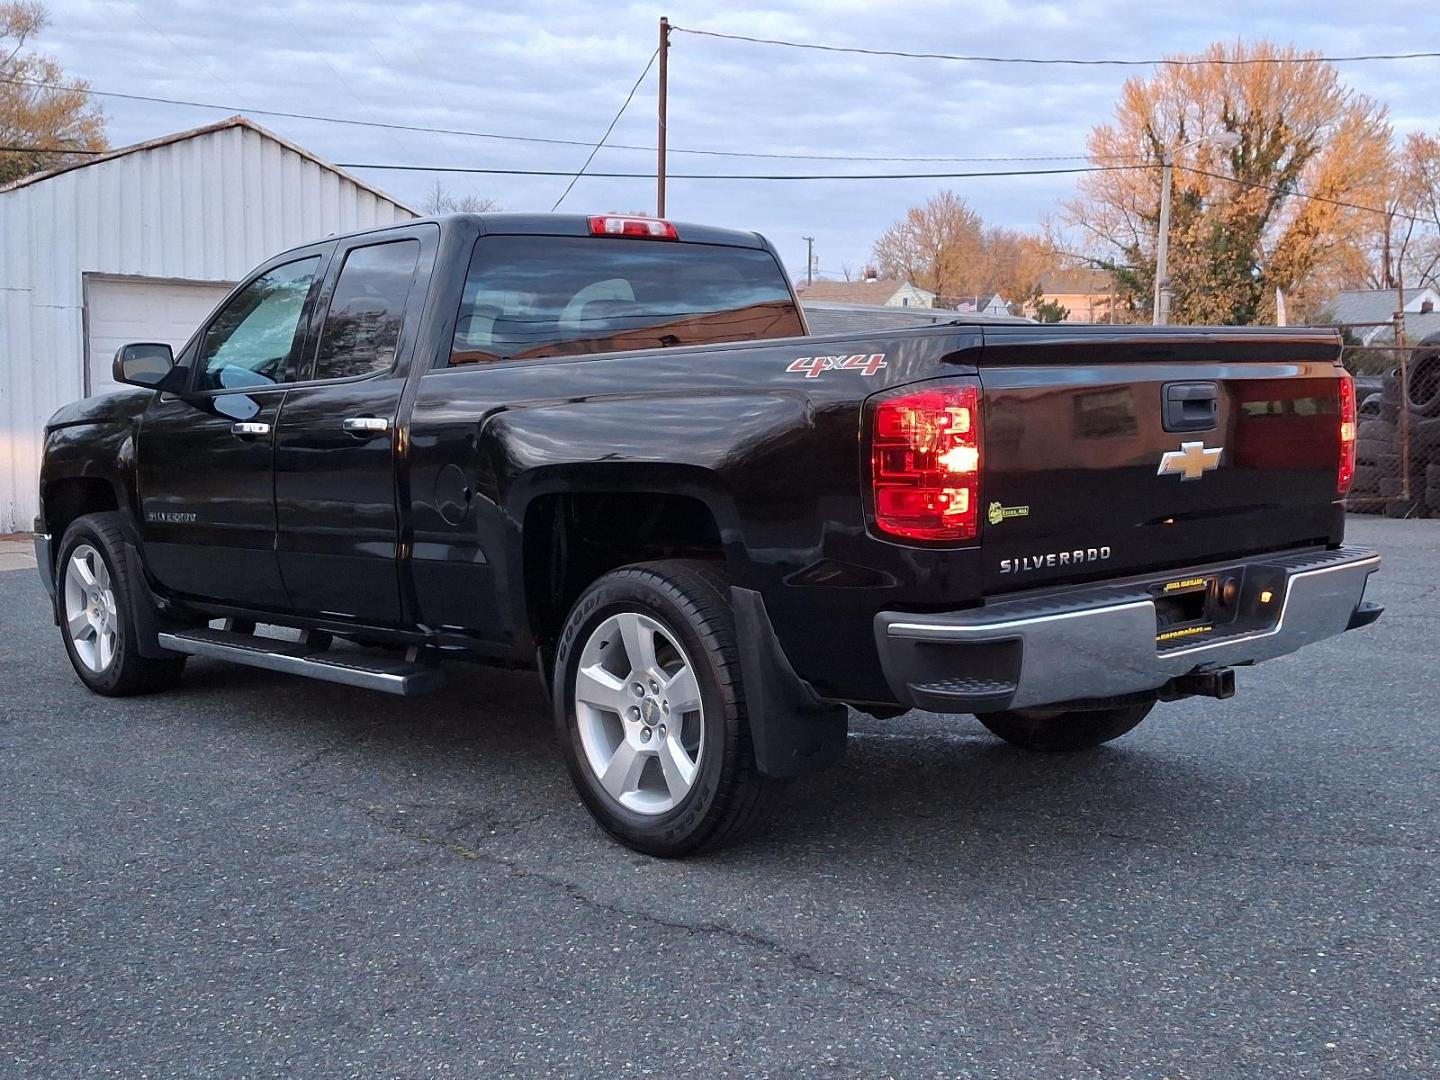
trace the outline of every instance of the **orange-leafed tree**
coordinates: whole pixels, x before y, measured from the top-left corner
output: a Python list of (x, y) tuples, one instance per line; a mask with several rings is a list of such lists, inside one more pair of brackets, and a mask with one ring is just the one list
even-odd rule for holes
[(922, 205), (910, 208), (904, 218), (888, 227), (874, 244), (873, 254), (882, 271), (888, 276), (907, 281), (944, 299), (970, 294), (981, 286), (976, 272), (985, 246), (985, 224), (961, 197), (949, 191), (942, 191)]
[[(1135, 314), (1148, 313), (1153, 291), (1163, 154), (1174, 153), (1169, 269), (1174, 322), (1244, 324), (1273, 319), (1277, 288), (1294, 297), (1302, 310), (1312, 306), (1374, 223), (1374, 215), (1344, 203), (1362, 204), (1391, 182), (1390, 129), (1384, 107), (1344, 86), (1335, 67), (1314, 54), (1265, 42), (1214, 44), (1198, 56), (1173, 57), (1152, 76), (1126, 81), (1112, 122), (1091, 130), (1088, 147), (1095, 164), (1111, 167), (1083, 177), (1079, 197), (1067, 206), (1067, 223), (1081, 230), (1091, 250), (1113, 264)], [(1220, 132), (1234, 132), (1239, 142), (1232, 149), (1203, 140)]]
[(998, 293), (1014, 304), (1028, 297), (1043, 274), (1058, 264), (1047, 238), (1009, 228), (986, 225), (981, 216), (953, 191), (942, 191), (921, 205), (910, 208), (905, 217), (889, 226), (874, 244), (873, 257), (886, 276), (904, 280), (936, 294), (940, 306), (954, 306), (957, 302)]
[(1042, 280), (1048, 273), (1070, 267), (1074, 260), (1058, 252), (1047, 225), (1041, 232), (1031, 232), (996, 226), (987, 229), (981, 271), (986, 280), (979, 291), (999, 294), (1017, 308), (1031, 302)]
[(44, 7), (33, 0), (0, 1), (0, 146), (22, 148), (0, 151), (0, 186), (33, 172), (78, 160), (83, 155), (42, 151), (93, 151), (106, 149), (103, 112), (85, 93), (89, 86), (81, 80), (68, 79), (56, 61), (32, 50), (28, 44), (48, 24)]

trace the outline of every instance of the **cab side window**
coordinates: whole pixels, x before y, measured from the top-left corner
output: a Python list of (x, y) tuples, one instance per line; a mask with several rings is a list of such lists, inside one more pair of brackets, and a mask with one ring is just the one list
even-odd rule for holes
[(224, 306), (205, 332), (199, 351), (196, 390), (250, 389), (286, 382), (297, 343), (297, 330), (305, 302), (320, 263), (319, 255), (275, 267), (247, 285)]
[(407, 239), (352, 249), (347, 253), (332, 297), (321, 338), (314, 375), (316, 379), (350, 378), (390, 370), (394, 365), (420, 249), (419, 240)]

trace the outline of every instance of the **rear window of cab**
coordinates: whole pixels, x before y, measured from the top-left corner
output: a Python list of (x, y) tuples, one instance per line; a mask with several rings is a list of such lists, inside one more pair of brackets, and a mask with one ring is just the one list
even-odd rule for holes
[(450, 357), (450, 365), (542, 358), (796, 336), (805, 332), (783, 269), (769, 251), (716, 245), (621, 239), (539, 236), (486, 236), (477, 240), (468, 270)]

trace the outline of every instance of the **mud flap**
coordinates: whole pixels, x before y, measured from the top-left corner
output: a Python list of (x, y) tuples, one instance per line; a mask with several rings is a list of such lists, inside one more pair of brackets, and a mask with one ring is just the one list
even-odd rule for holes
[(844, 706), (823, 701), (794, 671), (778, 642), (759, 592), (732, 586), (731, 595), (743, 681), (757, 766), (762, 775), (779, 778), (795, 776), (832, 765), (844, 756), (848, 731), (848, 712)]
[(142, 560), (137, 547), (127, 539), (124, 544), (126, 590), (132, 606), (132, 614), (137, 636), (137, 647), (140, 655), (150, 659), (172, 659), (184, 655), (161, 647), (157, 641), (161, 628), (159, 611), (145, 577)]

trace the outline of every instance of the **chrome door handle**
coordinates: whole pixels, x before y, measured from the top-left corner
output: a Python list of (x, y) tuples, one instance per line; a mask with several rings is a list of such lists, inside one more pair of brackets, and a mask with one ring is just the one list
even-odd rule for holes
[(231, 425), (230, 432), (234, 437), (245, 439), (269, 435), (272, 427), (267, 423), (259, 422), (236, 422)]
[(344, 419), (341, 424), (342, 430), (350, 434), (371, 436), (383, 434), (389, 429), (389, 420), (382, 417), (359, 416)]

